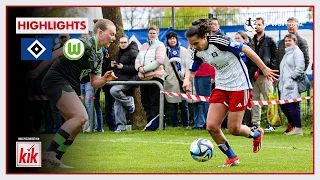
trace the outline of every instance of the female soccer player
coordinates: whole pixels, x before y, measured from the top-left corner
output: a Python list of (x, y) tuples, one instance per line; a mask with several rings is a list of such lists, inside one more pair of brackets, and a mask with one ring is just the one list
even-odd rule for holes
[(185, 77), (183, 87), (186, 91), (190, 91), (190, 82), (194, 77), (201, 63), (205, 62), (215, 67), (216, 73), (215, 79), (216, 87), (212, 92), (209, 101), (210, 105), (207, 118), (207, 129), (211, 136), (218, 146), (221, 151), (228, 157), (222, 167), (226, 167), (238, 165), (240, 162), (238, 157), (233, 151), (226, 138), (221, 130), (221, 124), (227, 113), (229, 110), (228, 121), (228, 129), (231, 134), (237, 136), (244, 136), (249, 138), (253, 138), (253, 143), (252, 152), (258, 152), (261, 148), (263, 133), (263, 129), (259, 128), (252, 131), (248, 126), (242, 124), (242, 119), (244, 115), (244, 110), (251, 105), (250, 101), (252, 85), (249, 80), (248, 71), (244, 63), (239, 56), (240, 52), (244, 52), (247, 56), (255, 62), (269, 80), (276, 80), (278, 75), (274, 73), (276, 70), (269, 69), (252, 49), (246, 45), (234, 41), (228, 37), (216, 35), (212, 36), (209, 36), (210, 30), (210, 22), (206, 19), (200, 19), (192, 23), (192, 26), (186, 31), (185, 35), (193, 51), (192, 56), (194, 61)]
[[(103, 54), (101, 47), (107, 47), (115, 40), (116, 28), (113, 22), (107, 19), (100, 19), (95, 22), (93, 33), (93, 37), (83, 37), (79, 39), (84, 43), (85, 51), (84, 55), (78, 60), (70, 60), (64, 57), (63, 56), (63, 47), (53, 52), (53, 60), (55, 60), (44, 78), (42, 82), (42, 86), (44, 93), (55, 106), (59, 109), (61, 114), (66, 121), (60, 128), (46, 151), (43, 155), (43, 166), (67, 168), (68, 166), (62, 164), (60, 160), (63, 155), (71, 145), (87, 120), (88, 116), (84, 106), (77, 94), (81, 77), (85, 76), (90, 72), (90, 80), (93, 88), (101, 88), (106, 82), (117, 79), (113, 72), (106, 72), (102, 77), (101, 74)], [(43, 67), (50, 64), (47, 63), (39, 67)], [(35, 71), (41, 71), (41, 68), (40, 68)]]

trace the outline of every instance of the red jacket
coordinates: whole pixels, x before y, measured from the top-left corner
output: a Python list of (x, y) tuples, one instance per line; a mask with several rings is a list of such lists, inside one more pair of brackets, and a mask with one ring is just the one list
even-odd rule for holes
[(206, 63), (202, 63), (200, 66), (198, 71), (197, 71), (195, 76), (198, 77), (206, 77), (211, 76), (213, 80), (215, 77), (215, 71), (214, 67)]

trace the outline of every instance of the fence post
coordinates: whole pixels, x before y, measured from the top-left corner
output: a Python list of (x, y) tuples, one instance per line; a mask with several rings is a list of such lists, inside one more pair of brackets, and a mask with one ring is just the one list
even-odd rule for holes
[(172, 23), (171, 21), (172, 25), (172, 29), (175, 29), (175, 10), (173, 6), (171, 10), (172, 10)]
[(162, 93), (163, 89), (163, 88), (162, 84), (158, 82), (158, 81), (156, 81), (158, 86), (160, 90), (160, 98), (159, 113), (159, 130), (163, 130), (164, 128), (164, 94)]

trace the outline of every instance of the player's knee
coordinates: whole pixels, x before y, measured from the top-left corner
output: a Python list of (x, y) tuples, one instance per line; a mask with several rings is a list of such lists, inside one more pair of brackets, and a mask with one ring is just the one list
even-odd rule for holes
[(239, 135), (240, 131), (240, 128), (238, 128), (235, 126), (233, 127), (228, 127), (228, 131), (233, 135)]
[(76, 118), (78, 119), (80, 124), (81, 124), (81, 126), (86, 123), (86, 122), (88, 119), (88, 115), (86, 114), (82, 114), (84, 115), (80, 115)]
[(220, 130), (220, 126), (212, 124), (207, 124), (207, 127), (206, 127), (208, 131), (210, 131), (214, 133), (218, 133)]

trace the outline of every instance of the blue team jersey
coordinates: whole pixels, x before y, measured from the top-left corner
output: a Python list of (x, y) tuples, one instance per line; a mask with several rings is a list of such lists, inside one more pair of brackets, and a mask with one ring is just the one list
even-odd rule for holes
[(200, 51), (192, 50), (193, 62), (189, 69), (190, 71), (194, 72), (198, 70), (202, 62), (205, 62), (211, 65), (215, 68), (216, 74), (215, 78), (216, 88), (222, 90), (235, 91), (247, 89), (252, 89), (252, 86), (249, 80), (248, 71), (246, 66), (239, 56), (243, 46), (243, 44), (239, 42), (234, 41), (230, 38), (225, 36), (213, 35), (215, 36), (207, 36), (208, 43), (208, 47), (205, 51)]

